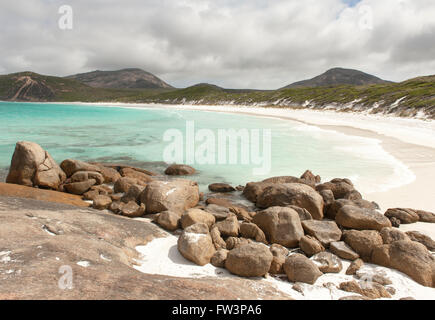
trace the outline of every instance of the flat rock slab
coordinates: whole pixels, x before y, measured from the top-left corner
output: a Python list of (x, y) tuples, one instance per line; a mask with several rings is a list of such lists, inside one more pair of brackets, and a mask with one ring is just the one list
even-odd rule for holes
[[(139, 219), (132, 219), (92, 209), (34, 200), (0, 196), (0, 258), (0, 299), (179, 299), (216, 299), (242, 299), (246, 300), (263, 299), (290, 299), (291, 297), (276, 290), (274, 286), (268, 283), (238, 278), (223, 278), (218, 281), (214, 278), (194, 279), (145, 274), (131, 267), (138, 256), (135, 246), (145, 244), (155, 238), (167, 235), (160, 228), (153, 224)], [(61, 281), (69, 265), (72, 272), (72, 289), (62, 289), (67, 282)]]
[(56, 191), (40, 189), (36, 188), (13, 184), (3, 183), (0, 182), (0, 196), (5, 196), (32, 199), (51, 202), (60, 203), (82, 207), (89, 207), (90, 204), (82, 200), (80, 196)]

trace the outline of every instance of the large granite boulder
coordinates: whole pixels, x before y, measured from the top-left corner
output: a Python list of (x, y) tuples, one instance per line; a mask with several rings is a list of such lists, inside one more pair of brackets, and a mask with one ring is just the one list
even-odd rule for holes
[(155, 221), (159, 225), (166, 230), (170, 231), (174, 231), (178, 229), (180, 225), (180, 215), (174, 212), (170, 211), (164, 211), (160, 213), (159, 212), (158, 216)]
[(339, 241), (335, 242), (331, 242), (330, 245), (329, 250), (340, 258), (349, 260), (353, 261), (359, 258), (359, 254), (357, 253), (349, 246), (343, 241)]
[(377, 230), (379, 231), (383, 228), (387, 227), (391, 227), (391, 222), (387, 217), (380, 213), (374, 210), (366, 209), (350, 205), (344, 205), (339, 211), (336, 216), (335, 220), (340, 226), (351, 229), (364, 230)]
[(256, 224), (252, 223), (242, 223), (240, 226), (240, 232), (241, 236), (248, 239), (252, 239), (258, 242), (262, 243), (267, 244), (267, 242), (266, 237), (264, 233)]
[(408, 275), (414, 280), (422, 285), (429, 287), (435, 287), (435, 259), (423, 244), (414, 241), (400, 240), (392, 243), (379, 246), (372, 251), (372, 262), (385, 267), (396, 269)]
[(99, 172), (87, 171), (79, 171), (75, 173), (70, 177), (71, 182), (81, 182), (86, 181), (90, 179), (95, 179), (96, 181), (96, 185), (100, 185), (104, 183), (104, 178)]
[(315, 238), (311, 236), (307, 235), (305, 235), (300, 239), (299, 244), (300, 249), (308, 256), (310, 257), (325, 250), (325, 249), (321, 243)]
[(187, 228), (191, 225), (198, 223), (205, 223), (209, 228), (215, 223), (215, 219), (213, 215), (210, 213), (201, 209), (195, 208), (190, 208), (192, 209), (188, 209), (185, 213), (181, 215), (181, 225), (183, 229)]
[(195, 169), (190, 166), (186, 165), (178, 164), (172, 164), (165, 170), (165, 174), (168, 175), (177, 175), (175, 176), (182, 175), (191, 175), (195, 173), (196, 171)]
[(199, 201), (199, 192), (197, 183), (189, 180), (178, 179), (171, 181), (156, 181), (150, 182), (140, 196), (140, 201), (146, 205), (146, 212), (149, 214), (157, 213), (168, 210), (181, 213), (197, 205)]
[(79, 195), (81, 195), (88, 191), (90, 188), (96, 184), (96, 180), (94, 179), (91, 179), (80, 182), (74, 182), (63, 185), (64, 190), (69, 193)]
[(400, 220), (401, 224), (409, 224), (414, 223), (419, 221), (419, 216), (416, 211), (412, 209), (402, 208), (391, 208), (386, 211), (385, 214), (386, 217), (390, 218), (394, 217)]
[(236, 189), (230, 185), (225, 183), (213, 183), (208, 186), (208, 189), (213, 192), (224, 193), (236, 191)]
[(238, 237), (240, 230), (240, 226), (236, 216), (234, 215), (230, 215), (224, 220), (217, 222), (215, 225), (218, 230), (223, 237)]
[(155, 180), (150, 175), (136, 169), (127, 167), (129, 168), (122, 168), (120, 171), (122, 177), (126, 177), (135, 179), (141, 182), (142, 182), (143, 185)]
[(108, 167), (101, 165), (95, 164), (99, 167), (101, 175), (104, 177), (104, 182), (107, 183), (115, 183), (121, 176), (119, 172), (116, 169)]
[(209, 229), (207, 225), (202, 223), (198, 223), (190, 226), (183, 231), (178, 240), (178, 249), (181, 254), (187, 259), (201, 266), (208, 264), (210, 260), (216, 251), (209, 233)]
[(275, 206), (280, 206), (284, 207), (290, 205), (294, 205), (307, 210), (311, 215), (313, 219), (320, 220), (323, 218), (323, 211), (324, 205), (323, 198), (312, 188), (304, 184), (294, 183), (290, 183), (288, 184), (283, 184), (273, 185), (266, 188), (264, 190), (257, 199), (256, 207), (263, 208), (267, 208)]
[[(362, 199), (351, 201), (353, 200), (343, 199), (338, 199), (329, 204), (329, 205), (326, 210), (326, 212), (325, 216), (330, 219), (335, 220), (336, 215), (343, 206), (348, 205), (356, 206), (357, 207), (366, 209), (375, 210), (379, 209), (379, 207), (376, 203), (372, 202)], [(321, 191), (321, 195), (323, 191)]]
[(322, 246), (328, 247), (331, 242), (337, 241), (341, 240), (342, 232), (334, 221), (325, 221), (307, 220), (302, 222), (302, 226), (306, 234), (310, 235), (314, 237), (321, 242)]
[(81, 171), (83, 171), (100, 172), (101, 170), (99, 166), (95, 165), (79, 160), (69, 159), (65, 159), (60, 165), (60, 166), (63, 170), (66, 173), (67, 177), (71, 177), (74, 173)]
[(372, 253), (374, 249), (383, 245), (383, 241), (381, 236), (379, 232), (374, 230), (361, 230), (363, 231), (355, 230), (346, 230), (343, 234), (344, 242), (350, 246), (364, 261), (369, 262), (371, 261)]
[(236, 275), (247, 277), (256, 277), (263, 276), (269, 271), (273, 257), (272, 253), (269, 251), (268, 247), (263, 244), (246, 244), (238, 247), (228, 252), (227, 258), (225, 262), (225, 266), (227, 270)]
[(265, 234), (270, 243), (276, 243), (286, 247), (297, 247), (300, 239), (304, 234), (301, 224), (299, 216), (295, 210), (283, 207), (271, 207), (258, 213), (254, 216), (253, 221)]
[(421, 210), (417, 210), (417, 213), (419, 217), (419, 221), (422, 222), (431, 223), (435, 223), (435, 213), (430, 212)]
[(283, 267), (289, 281), (294, 282), (301, 282), (310, 284), (314, 284), (318, 278), (323, 274), (312, 260), (301, 254), (296, 254), (291, 255), (287, 257)]
[(352, 183), (349, 179), (334, 179), (329, 182), (324, 183), (316, 186), (316, 190), (320, 192), (322, 190), (332, 190), (335, 199), (346, 199), (353, 200), (362, 199), (361, 195), (356, 191)]
[(6, 179), (6, 183), (17, 184), (31, 187), (36, 186), (43, 188), (57, 190), (66, 178), (66, 174), (57, 164), (53, 159), (50, 154), (37, 144), (32, 142), (21, 141), (16, 144), (14, 153), (12, 157), (10, 168)]
[(401, 240), (407, 240), (409, 241), (410, 239), (405, 233), (396, 228), (390, 227), (386, 227), (381, 230), (380, 233), (381, 236), (384, 244), (388, 244)]
[(416, 231), (408, 231), (407, 233), (406, 231), (406, 236), (409, 237), (410, 240), (418, 242), (422, 244), (430, 251), (435, 251), (435, 241), (430, 237), (420, 232)]

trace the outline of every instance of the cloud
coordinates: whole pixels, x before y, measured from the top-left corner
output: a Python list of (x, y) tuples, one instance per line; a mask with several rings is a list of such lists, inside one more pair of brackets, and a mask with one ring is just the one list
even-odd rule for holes
[(5, 0), (0, 3), (0, 55), (0, 72), (5, 73), (27, 70), (61, 76), (98, 69), (103, 70), (138, 67), (156, 74), (164, 80), (178, 87), (188, 86), (200, 82), (207, 82), (231, 88), (254, 88), (275, 89), (295, 81), (314, 76), (332, 67), (339, 66), (359, 69), (390, 80), (400, 81), (419, 75), (434, 74), (435, 58), (435, 2), (431, 0), (360, 0), (308, 0), (304, 1), (292, 0), (132, 0), (128, 1), (102, 0), (92, 1), (76, 0), (69, 3), (73, 9), (73, 30), (62, 30), (58, 28), (59, 7), (68, 2), (55, 0)]

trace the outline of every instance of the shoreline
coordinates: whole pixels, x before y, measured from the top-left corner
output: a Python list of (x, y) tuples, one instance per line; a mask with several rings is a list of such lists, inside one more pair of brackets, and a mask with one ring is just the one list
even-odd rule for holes
[(272, 107), (225, 105), (221, 106), (201, 105), (173, 105), (136, 103), (100, 102), (95, 103), (81, 102), (51, 102), (47, 104), (64, 104), (144, 109), (154, 109), (195, 110), (207, 112), (219, 112), (231, 114), (244, 114), (264, 118), (272, 118), (296, 122), (326, 130), (341, 133), (345, 135), (377, 140), (381, 148), (413, 173), (415, 178), (412, 182), (403, 184), (399, 186), (390, 188), (386, 191), (363, 194), (368, 200), (375, 201), (381, 206), (382, 210), (394, 207), (408, 207), (435, 212), (435, 205), (429, 182), (435, 179), (435, 121), (394, 117), (390, 116), (369, 115), (362, 113), (343, 113), (327, 110), (312, 110), (306, 109), (298, 110), (287, 108), (270, 108)]
[[(377, 202), (383, 211), (389, 208), (406, 207), (435, 212), (435, 203), (433, 199), (433, 192), (429, 184), (431, 180), (435, 182), (435, 138), (429, 139), (432, 128), (435, 137), (435, 122), (426, 120), (406, 119), (396, 117), (372, 116), (358, 113), (346, 114), (331, 111), (297, 110), (290, 109), (237, 106), (178, 105), (109, 103), (74, 103), (82, 105), (94, 105), (145, 109), (160, 108), (190, 110), (242, 114), (260, 117), (268, 117), (297, 122), (327, 130), (338, 132), (350, 136), (354, 136), (378, 140), (385, 151), (403, 164), (415, 175), (415, 179), (410, 183), (388, 189), (387, 191), (371, 193), (366, 196), (368, 200)], [(391, 136), (381, 133), (385, 128), (379, 128), (377, 132), (361, 125), (361, 119), (367, 121), (377, 119), (379, 123), (369, 123), (370, 126), (380, 125), (383, 121), (390, 123), (395, 121), (412, 124), (402, 132), (394, 131), (390, 132)], [(425, 139), (419, 140), (420, 144), (415, 143), (418, 139), (418, 133), (410, 137), (405, 134), (420, 124), (419, 122), (428, 124), (429, 128), (421, 128)], [(358, 118), (359, 121), (354, 121), (345, 125), (346, 118)], [(343, 115), (344, 119), (337, 119)], [(317, 118), (311, 118), (313, 114)], [(337, 117), (331, 119), (333, 115)]]

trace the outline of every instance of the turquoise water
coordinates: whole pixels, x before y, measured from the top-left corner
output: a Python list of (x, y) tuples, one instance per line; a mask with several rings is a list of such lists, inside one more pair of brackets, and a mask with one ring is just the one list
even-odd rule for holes
[(101, 161), (131, 164), (160, 172), (164, 171), (163, 153), (169, 142), (163, 142), (163, 135), (167, 129), (178, 129), (185, 133), (186, 120), (193, 121), (196, 129), (212, 129), (215, 133), (219, 129), (270, 129), (272, 138), (271, 153), (271, 172), (258, 176), (254, 175), (252, 169), (257, 165), (229, 164), (224, 165), (192, 164), (200, 172), (193, 178), (203, 185), (213, 182), (228, 182), (236, 185), (277, 175), (298, 175), (309, 169), (327, 179), (337, 177), (348, 177), (353, 179), (363, 192), (377, 191), (390, 185), (399, 178), (401, 168), (397, 161), (382, 150), (377, 141), (347, 136), (290, 121), (237, 114), (230, 114), (183, 110), (147, 108), (145, 109), (80, 105), (30, 103), (14, 103), (0, 102), (0, 168), (5, 172), (9, 165), (16, 141), (24, 140), (36, 142), (48, 151), (59, 162), (68, 157), (88, 161)]

